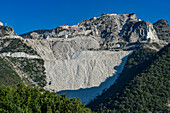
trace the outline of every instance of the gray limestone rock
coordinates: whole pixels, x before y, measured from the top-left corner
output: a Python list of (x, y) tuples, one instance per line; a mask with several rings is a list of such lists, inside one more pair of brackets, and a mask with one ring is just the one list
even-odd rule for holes
[(155, 42), (159, 43), (159, 40), (156, 33), (155, 29), (154, 29), (152, 24), (149, 22), (144, 21), (141, 21), (137, 22), (130, 22), (125, 26), (123, 27), (126, 27), (124, 31), (121, 36), (121, 37), (126, 39), (127, 41), (131, 43), (140, 42), (145, 42), (143, 41), (150, 42)]
[[(92, 19), (86, 20), (83, 21), (76, 25), (71, 26), (67, 26), (69, 25), (57, 27), (56, 29), (46, 30), (39, 30), (28, 33), (21, 35), (23, 38), (40, 39), (45, 39), (60, 38), (65, 39), (69, 38), (70, 39), (76, 37), (80, 37), (85, 36), (91, 38), (91, 37), (95, 37), (100, 45), (100, 49), (112, 49), (119, 48), (124, 49), (124, 47), (128, 48), (127, 46), (132, 43), (135, 44), (136, 42), (143, 43), (147, 42), (151, 43), (154, 42), (159, 43), (159, 40), (155, 31), (152, 24), (150, 22), (142, 21), (141, 20), (137, 18), (136, 14), (132, 13), (133, 14), (122, 14), (118, 15), (114, 14), (104, 14), (100, 17), (93, 17)], [(123, 42), (123, 47), (122, 45)]]
[(170, 42), (170, 26), (169, 26), (167, 21), (163, 19), (160, 20), (153, 24), (154, 28), (156, 31), (159, 38), (159, 39), (164, 40), (167, 42)]
[(2, 38), (7, 37), (9, 37), (13, 38), (14, 36), (14, 38), (19, 37), (19, 35), (18, 37), (16, 33), (15, 33), (13, 28), (6, 26), (0, 26), (0, 37)]
[(40, 57), (36, 55), (30, 55), (23, 52), (17, 52), (13, 53), (7, 52), (9, 53), (0, 53), (0, 56), (3, 57), (12, 57), (23, 58), (27, 58), (30, 59), (28, 58), (33, 59), (40, 59)]
[[(120, 65), (122, 61), (123, 58), (127, 56), (132, 52), (130, 51), (122, 51), (118, 52), (106, 51), (93, 51), (100, 47), (98, 41), (92, 38), (91, 38), (83, 36), (81, 37), (76, 37), (68, 39), (64, 39), (46, 40), (31, 40), (25, 39), (25, 43), (32, 47), (41, 57), (44, 60), (45, 64), (46, 72), (47, 76), (47, 85), (45, 88), (49, 90), (61, 91), (62, 90), (73, 90), (83, 88), (87, 88), (91, 87), (98, 86), (108, 78), (106, 77), (108, 77), (112, 76), (115, 72), (114, 67)], [(91, 49), (93, 50), (88, 50)]]
[[(136, 15), (132, 13), (133, 14), (104, 14), (100, 17), (94, 17), (91, 19), (83, 21), (76, 25), (70, 26), (67, 25), (58, 27), (55, 29), (44, 29), (22, 34), (22, 38), (20, 40), (33, 50), (36, 51), (37, 55), (32, 55), (24, 53), (17, 52), (8, 54), (4, 53), (0, 55), (15, 57), (19, 57), (34, 58), (43, 59), (44, 63), (45, 71), (46, 76), (45, 81), (47, 81), (44, 88), (48, 90), (54, 91), (71, 90), (77, 90), (82, 88), (86, 89), (94, 87), (98, 87), (110, 77), (114, 77), (115, 75), (114, 81), (121, 72), (128, 57), (132, 52), (128, 49), (133, 50), (141, 44), (146, 44), (150, 45), (154, 42), (155, 43), (160, 44), (157, 34), (153, 26), (150, 22), (142, 21), (138, 19)], [(0, 26), (0, 37), (7, 36), (9, 37), (16, 36), (12, 28)], [(88, 92), (88, 99), (94, 99), (97, 93), (101, 93), (102, 90), (109, 87), (111, 85), (111, 81), (108, 86), (103, 86), (96, 91), (91, 98), (91, 96)], [(3, 42), (4, 47), (11, 44)], [(90, 102), (82, 97), (84, 103)]]

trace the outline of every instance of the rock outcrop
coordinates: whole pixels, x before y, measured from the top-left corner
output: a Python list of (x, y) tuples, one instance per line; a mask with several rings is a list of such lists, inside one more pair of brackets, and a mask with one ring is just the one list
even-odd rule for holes
[(169, 43), (170, 43), (170, 26), (169, 26), (167, 21), (163, 19), (160, 20), (153, 24), (154, 27), (156, 31), (159, 38), (159, 39), (164, 40)]
[(9, 53), (0, 53), (0, 56), (3, 57), (13, 57), (22, 58), (35, 59), (40, 59), (40, 57), (36, 55), (31, 55), (27, 54), (24, 52), (17, 52), (13, 53), (7, 52)]
[(123, 33), (122, 32), (121, 37), (125, 38), (128, 42), (133, 43), (145, 41), (146, 42), (159, 42), (159, 40), (157, 36), (156, 32), (153, 27), (153, 25), (149, 22), (142, 21), (136, 22), (132, 21), (134, 22), (128, 22), (128, 24), (123, 27), (125, 27)]
[(3, 26), (3, 24), (1, 24), (0, 27), (0, 37), (3, 38), (22, 38), (15, 33), (13, 28), (7, 26)]
[[(93, 51), (99, 48), (99, 44), (95, 39), (82, 36), (84, 37), (77, 37), (69, 39), (58, 39), (50, 41), (48, 40), (25, 40), (25, 43), (30, 46), (44, 59), (47, 76), (47, 84), (46, 89), (51, 90), (59, 91), (64, 90), (73, 90), (81, 88), (87, 88), (91, 87), (98, 86), (103, 82), (109, 77), (113, 75), (115, 73), (113, 68), (120, 65), (122, 61), (122, 59), (131, 53), (130, 51), (121, 51), (117, 52), (111, 51), (102, 51), (104, 50), (97, 51)], [(93, 49), (91, 50), (88, 49)]]
[(67, 26), (69, 25), (57, 27), (56, 29), (46, 30), (38, 30), (28, 33), (21, 35), (23, 38), (40, 39), (62, 38), (66, 39), (69, 38), (80, 37), (85, 36), (90, 38), (94, 37), (98, 40), (101, 49), (113, 49), (122, 47), (120, 48), (122, 49), (127, 48), (129, 47), (129, 43), (133, 43), (133, 44), (138, 42), (142, 43), (146, 43), (147, 42), (152, 43), (154, 42), (159, 43), (159, 40), (155, 30), (150, 22), (142, 21), (138, 19), (136, 15), (132, 13), (133, 14), (122, 14), (118, 15), (114, 14), (104, 14), (100, 17), (95, 17), (89, 20), (87, 20), (83, 21), (76, 25), (71, 26)]
[[(61, 26), (54, 29), (46, 30), (48, 29), (38, 30), (21, 35), (21, 39), (10, 41), (0, 41), (3, 46), (0, 49), (1, 56), (20, 57), (22, 56), (30, 58), (36, 58), (35, 62), (39, 62), (34, 74), (37, 76), (28, 78), (30, 79), (33, 78), (33, 83), (39, 84), (43, 87), (48, 90), (59, 92), (65, 90), (78, 90), (83, 88), (88, 90), (85, 94), (90, 91), (88, 89), (101, 86), (109, 77), (114, 77), (114, 81), (118, 77), (121, 72), (128, 57), (136, 47), (138, 47), (144, 44), (144, 47), (149, 47), (154, 48), (152, 43), (156, 43), (158, 46), (160, 41), (155, 30), (150, 22), (142, 21), (134, 14), (122, 14), (118, 15), (114, 14), (104, 14), (100, 17), (93, 17), (92, 19), (83, 21), (76, 25), (70, 26)], [(105, 83), (108, 85), (103, 85), (92, 94), (87, 96), (87, 98), (83, 97), (82, 98), (79, 94), (75, 94), (74, 97), (81, 97), (86, 104), (92, 99), (99, 94), (106, 88), (107, 89), (110, 85), (114, 83), (114, 82)], [(0, 37), (12, 37), (17, 36), (12, 29), (8, 27), (0, 26)], [(37, 70), (43, 70), (44, 69), (42, 65), (44, 65), (45, 69), (45, 73), (41, 73), (43, 79), (41, 84), (41, 77), (36, 74)], [(18, 62), (22, 63), (21, 58)], [(16, 47), (22, 48), (20, 50)], [(29, 62), (27, 59), (25, 63)], [(69, 98), (73, 96), (68, 95)], [(43, 62), (38, 60), (42, 59)], [(17, 45), (13, 43), (19, 43)], [(155, 47), (156, 50), (159, 49)], [(41, 68), (39, 69), (39, 65)]]
[[(67, 90), (74, 90), (82, 88), (88, 88), (96, 86), (98, 86), (103, 82), (109, 77), (113, 76), (114, 72), (115, 74), (115, 69), (114, 71), (113, 67), (118, 66), (122, 63), (122, 59), (130, 53), (131, 52), (111, 52), (103, 51), (99, 52), (91, 51), (86, 51), (84, 52), (76, 53), (74, 54), (72, 59), (68, 60), (67, 60), (45, 61), (45, 66), (47, 70), (46, 70), (48, 75), (47, 80), (48, 83), (46, 87), (47, 89), (51, 89), (56, 91)], [(74, 56), (77, 56), (77, 58), (74, 58)]]

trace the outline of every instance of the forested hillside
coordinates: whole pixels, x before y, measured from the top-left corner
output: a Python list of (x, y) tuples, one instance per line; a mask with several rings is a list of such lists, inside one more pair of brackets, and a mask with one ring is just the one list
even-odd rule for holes
[(170, 61), (170, 44), (169, 44), (161, 50), (155, 55), (153, 54), (156, 52), (152, 52), (149, 50), (144, 50), (140, 49), (133, 53), (129, 58), (128, 62), (125, 67), (116, 84), (115, 84), (107, 91), (102, 95), (98, 97), (95, 101), (89, 104), (88, 106), (95, 110), (99, 112), (118, 112), (116, 111), (123, 112), (150, 112), (148, 111), (155, 112), (169, 112), (168, 109), (170, 91), (169, 82), (169, 77), (170, 69), (169, 71)]
[[(63, 113), (74, 112), (72, 113), (93, 112), (89, 109), (85, 108), (84, 104), (91, 108), (93, 111), (102, 112), (120, 112), (124, 113), (129, 112), (168, 112), (169, 101), (169, 57), (169, 45), (164, 48), (163, 47), (169, 43), (170, 32), (170, 28), (166, 20), (161, 20), (155, 23), (154, 25), (148, 21), (140, 20), (134, 13), (128, 14), (105, 14), (104, 12), (101, 16), (81, 21), (76, 25), (68, 26), (70, 25), (59, 26), (53, 29), (44, 29), (32, 31), (19, 36), (15, 33), (13, 28), (7, 26), (0, 22), (0, 112), (6, 113), (44, 113), (59, 112)], [(69, 99), (64, 95), (57, 95), (65, 92), (70, 99)]]
[(18, 84), (16, 83), (21, 82), (21, 78), (19, 76), (13, 68), (11, 64), (4, 58), (0, 57), (0, 86), (3, 85), (7, 86), (9, 85)]
[(89, 108), (85, 108), (83, 104), (80, 103), (82, 102), (78, 99), (72, 98), (74, 99), (69, 99), (65, 96), (67, 95), (60, 95), (47, 91), (42, 90), (44, 89), (40, 89), (37, 87), (26, 86), (22, 83), (21, 83), (16, 86), (12, 86), (8, 87), (2, 86), (0, 88), (0, 113), (91, 113), (91, 111)]

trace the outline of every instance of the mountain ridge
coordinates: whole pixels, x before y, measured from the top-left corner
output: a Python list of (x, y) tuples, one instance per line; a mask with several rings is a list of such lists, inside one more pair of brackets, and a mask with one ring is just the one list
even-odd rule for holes
[[(5, 33), (3, 28), (9, 28), (6, 26), (1, 26), (0, 33), (1, 39), (0, 43), (2, 45), (0, 49), (1, 57), (8, 59), (13, 63), (13, 66), (17, 66), (15, 69), (19, 70), (19, 74), (26, 84), (38, 85), (48, 90), (57, 92), (63, 90), (77, 90), (83, 88), (98, 87), (109, 77), (114, 76), (117, 72), (121, 73), (121, 70), (116, 70), (119, 65), (126, 61), (131, 52), (140, 47), (153, 49), (158, 51), (168, 43), (160, 38), (160, 36), (158, 37), (153, 25), (149, 22), (138, 19), (136, 14), (122, 14), (118, 15), (114, 14), (104, 14), (100, 17), (94, 17), (91, 19), (80, 22), (78, 25), (70, 26), (61, 26), (51, 30), (38, 30), (31, 32), (18, 36), (15, 34), (13, 29), (7, 29)], [(100, 94), (105, 88), (103, 87), (100, 92), (95, 92)], [(28, 64), (26, 68), (27, 71), (25, 71), (25, 65)], [(74, 96), (78, 98), (80, 96)]]
[[(170, 44), (169, 44), (163, 48), (158, 52), (155, 54), (153, 56), (151, 52), (151, 56), (147, 62), (149, 63), (145, 66), (141, 67), (143, 71), (137, 70), (135, 71), (141, 71), (136, 73), (134, 77), (127, 83), (121, 91), (115, 91), (121, 89), (116, 88), (116, 84), (112, 85), (109, 89), (93, 102), (89, 105), (87, 106), (99, 112), (151, 112), (168, 112), (169, 110), (169, 88), (168, 84), (169, 78), (169, 66), (170, 66), (169, 62), (169, 58), (170, 52), (169, 50)], [(129, 74), (125, 74), (121, 73), (123, 74), (117, 79), (123, 78), (126, 76), (130, 77), (129, 76)], [(130, 59), (129, 59), (129, 63), (136, 63)], [(146, 61), (141, 64), (138, 61), (139, 65), (145, 65)], [(133, 65), (129, 65), (129, 69), (134, 66)], [(129, 72), (129, 73), (133, 75), (133, 72)], [(117, 81), (119, 85), (120, 85), (120, 81)], [(135, 60), (135, 57), (131, 57), (134, 58)], [(127, 69), (126, 67), (125, 70)], [(122, 80), (123, 83), (123, 79)]]

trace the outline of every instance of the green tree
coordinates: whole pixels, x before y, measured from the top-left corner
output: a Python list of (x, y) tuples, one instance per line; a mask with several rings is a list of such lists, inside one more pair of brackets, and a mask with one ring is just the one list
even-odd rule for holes
[(13, 86), (8, 87), (2, 86), (0, 88), (0, 112), (7, 113), (89, 113), (93, 112), (88, 108), (84, 108), (86, 107), (82, 104), (81, 105), (81, 101), (78, 99), (72, 98), (74, 99), (69, 99), (65, 96), (67, 95), (60, 95), (56, 94), (53, 92), (46, 91), (37, 87), (26, 86), (22, 83), (19, 84), (15, 86)]

